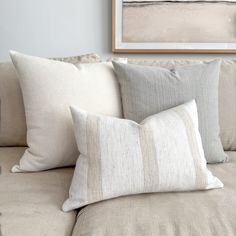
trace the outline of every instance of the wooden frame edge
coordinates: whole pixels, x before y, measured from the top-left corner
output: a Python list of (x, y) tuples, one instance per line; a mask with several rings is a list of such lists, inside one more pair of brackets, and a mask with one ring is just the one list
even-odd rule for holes
[(206, 49), (117, 49), (114, 47), (112, 51), (114, 53), (126, 54), (124, 53), (131, 54), (170, 54), (236, 54), (236, 49), (231, 49), (227, 50), (221, 49), (216, 50)]
[(116, 3), (116, 0), (112, 0), (112, 51), (113, 53), (117, 53), (117, 50), (115, 44), (116, 44), (115, 39), (116, 41), (116, 5), (115, 7)]
[(112, 52), (115, 53), (126, 54), (124, 53), (131, 54), (179, 54), (236, 54), (236, 49), (120, 49), (116, 48), (116, 0), (112, 0)]

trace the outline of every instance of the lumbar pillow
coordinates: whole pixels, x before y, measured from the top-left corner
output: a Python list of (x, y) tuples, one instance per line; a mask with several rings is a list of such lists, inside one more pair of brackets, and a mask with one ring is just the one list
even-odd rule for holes
[(218, 87), (220, 67), (220, 60), (215, 60), (213, 61), (199, 64), (183, 66), (170, 70), (156, 67), (135, 65), (113, 62), (114, 68), (118, 78), (121, 88), (121, 92), (124, 114), (125, 118), (140, 122), (144, 119), (149, 116), (184, 103), (194, 98), (196, 101), (199, 113), (199, 128), (201, 135), (206, 158), (209, 163), (213, 163), (226, 161), (227, 157), (223, 150), (219, 135), (218, 101)]
[(77, 105), (88, 111), (118, 117), (122, 117), (119, 89), (111, 63), (78, 64), (77, 65), (29, 56), (15, 52), (11, 52), (11, 57), (14, 64), (19, 75), (20, 84), (22, 91), (25, 110), (27, 129), (27, 142), (29, 147), (21, 158), (19, 166), (14, 166), (12, 172), (31, 171), (39, 171), (59, 167), (74, 165), (78, 156), (78, 151), (74, 137), (72, 121), (69, 106), (69, 104)]
[(126, 195), (153, 192), (183, 191), (192, 190), (203, 190), (224, 187), (219, 179), (213, 176), (207, 168), (198, 127), (198, 116), (195, 100), (185, 104), (149, 117), (139, 124), (134, 121), (90, 114), (79, 109), (72, 108), (72, 113), (76, 138), (78, 147), (81, 153), (78, 159), (72, 182), (70, 189), (70, 196), (63, 206), (63, 211), (69, 211), (91, 203)]

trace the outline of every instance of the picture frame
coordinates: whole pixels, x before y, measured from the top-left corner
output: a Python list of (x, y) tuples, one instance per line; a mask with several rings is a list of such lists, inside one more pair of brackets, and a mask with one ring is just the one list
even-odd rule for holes
[[(236, 22), (230, 22), (231, 12), (235, 9), (236, 14), (236, 0), (205, 0), (207, 1), (197, 0), (153, 0), (155, 1), (148, 0), (140, 1), (142, 0), (135, 1), (127, 0), (112, 0), (112, 51), (115, 53), (143, 53), (147, 54), (156, 53), (165, 53), (206, 54), (231, 54), (236, 53)], [(180, 7), (180, 4), (187, 4), (188, 8), (193, 6), (191, 10), (197, 11), (199, 7), (200, 9), (198, 14), (204, 14), (204, 6), (210, 7), (209, 4), (215, 4), (211, 6), (217, 7), (217, 12), (212, 12), (212, 19), (214, 25), (214, 17), (217, 17), (216, 27), (209, 27), (209, 38), (207, 34), (207, 25), (203, 23), (203, 37), (198, 36), (202, 41), (205, 37), (206, 41), (196, 42), (188, 42), (187, 39), (194, 40), (193, 33), (188, 33), (189, 27), (185, 32), (186, 39), (179, 38), (181, 42), (168, 42), (168, 33), (165, 42), (161, 41), (139, 41), (142, 37), (143, 29), (150, 28), (145, 26), (146, 19), (141, 18), (144, 7), (149, 4), (149, 7), (155, 6), (154, 13), (157, 11), (159, 6), (164, 7)], [(156, 30), (154, 33), (150, 31), (143, 36), (146, 40), (146, 35), (151, 35), (157, 38), (160, 37), (165, 38), (163, 32), (165, 29), (165, 22), (163, 19), (163, 26), (158, 26), (160, 30)], [(175, 32), (175, 36), (181, 37), (182, 27), (178, 36), (177, 32), (169, 31), (169, 39)], [(229, 16), (225, 15), (227, 13), (223, 7), (225, 7), (229, 12)], [(211, 38), (219, 40), (214, 42), (209, 41)], [(222, 15), (222, 19), (219, 19), (219, 14), (225, 12)], [(138, 29), (139, 28), (135, 26), (144, 25), (143, 28)], [(137, 4), (142, 4), (140, 7), (140, 11), (138, 11), (139, 7)], [(201, 24), (200, 23), (195, 20), (194, 24)], [(189, 13), (186, 11), (186, 17), (187, 19)], [(229, 18), (229, 27), (227, 24), (228, 16)], [(149, 15), (148, 18), (151, 23), (150, 19), (152, 16)], [(234, 28), (235, 23), (235, 32), (231, 32)], [(136, 24), (135, 20), (141, 21)], [(132, 4), (136, 4), (133, 8), (132, 10)], [(210, 13), (206, 7), (206, 12)], [(165, 19), (165, 14), (161, 16)], [(170, 11), (161, 11), (165, 13)], [(180, 27), (177, 25), (176, 30)], [(231, 9), (227, 7), (231, 5)], [(184, 14), (184, 10), (180, 13)], [(153, 18), (157, 15), (153, 14)], [(212, 23), (205, 22), (210, 25)], [(131, 13), (131, 10), (136, 13)], [(128, 22), (127, 26), (124, 24)], [(133, 39), (131, 36), (133, 32)], [(228, 40), (225, 42), (221, 40)], [(156, 4), (163, 4), (161, 5), (155, 5)], [(124, 35), (125, 33), (125, 40), (124, 41)], [(126, 10), (124, 15), (124, 9)], [(150, 12), (150, 9), (146, 9)], [(160, 17), (160, 23), (162, 20)], [(191, 25), (186, 23), (188, 26)], [(139, 12), (141, 12), (139, 17)]]

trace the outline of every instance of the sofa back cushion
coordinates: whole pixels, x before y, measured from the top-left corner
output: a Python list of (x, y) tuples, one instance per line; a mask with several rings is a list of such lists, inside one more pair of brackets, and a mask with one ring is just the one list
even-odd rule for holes
[[(236, 59), (223, 59), (221, 64), (221, 68), (219, 86), (219, 113), (220, 131), (220, 135), (223, 146), (225, 150), (230, 151), (236, 151)], [(206, 61), (208, 60), (153, 60), (133, 59), (129, 59), (128, 62), (132, 64), (147, 65), (156, 66), (171, 69), (182, 65), (193, 64)]]
[[(27, 146), (26, 137), (26, 126), (25, 113), (22, 95), (16, 71), (12, 63), (0, 63), (0, 146)], [(85, 55), (63, 58), (55, 58), (55, 60), (62, 61), (74, 64), (81, 63), (95, 63), (101, 61), (99, 56), (95, 54), (89, 54)]]
[[(21, 91), (16, 73), (12, 63), (0, 63), (0, 146), (26, 146), (26, 129), (25, 114)], [(222, 59), (220, 78), (219, 93), (219, 108), (220, 134), (222, 143), (225, 150), (232, 151), (236, 151), (236, 59)], [(193, 64), (201, 60), (157, 60), (129, 59), (128, 62), (134, 64), (158, 66), (170, 69), (180, 65)], [(63, 58), (56, 58), (56, 60), (63, 61), (75, 64), (80, 63), (92, 63), (102, 61), (95, 53), (87, 55)]]
[(26, 146), (26, 123), (25, 119), (24, 106), (20, 87), (16, 72), (12, 63), (1, 63), (0, 66), (0, 146)]

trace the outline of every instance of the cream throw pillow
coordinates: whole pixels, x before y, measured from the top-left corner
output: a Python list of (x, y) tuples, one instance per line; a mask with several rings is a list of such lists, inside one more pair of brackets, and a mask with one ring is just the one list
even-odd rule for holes
[(29, 147), (25, 152), (18, 165), (13, 167), (12, 172), (33, 171), (40, 171), (58, 167), (74, 165), (78, 156), (78, 151), (74, 137), (72, 121), (69, 106), (69, 104), (73, 104), (91, 112), (118, 117), (122, 116), (119, 89), (113, 70), (112, 63), (106, 63), (82, 64), (75, 65), (67, 63), (24, 55), (16, 52), (11, 52), (11, 57), (14, 64), (19, 75), (20, 84), (22, 91), (25, 110), (27, 129), (27, 142)]
[[(22, 95), (17, 74), (13, 65), (10, 61), (6, 63), (0, 63), (0, 146), (6, 147), (7, 146), (27, 146), (26, 139), (26, 131), (27, 133), (26, 125), (25, 112)], [(53, 60), (63, 61), (74, 64), (85, 63), (91, 63), (102, 62), (99, 56), (95, 54), (89, 54), (85, 55), (61, 58), (56, 58)]]
[(76, 138), (78, 147), (81, 153), (78, 159), (72, 182), (70, 189), (69, 199), (63, 204), (63, 211), (69, 211), (81, 207), (88, 204), (125, 195), (154, 192), (184, 191), (195, 190), (203, 190), (224, 187), (219, 179), (213, 176), (207, 168), (200, 136), (198, 129), (198, 116), (195, 100), (185, 104), (162, 112), (147, 118), (139, 124), (134, 121), (90, 114), (79, 109), (72, 108), (72, 113)]

